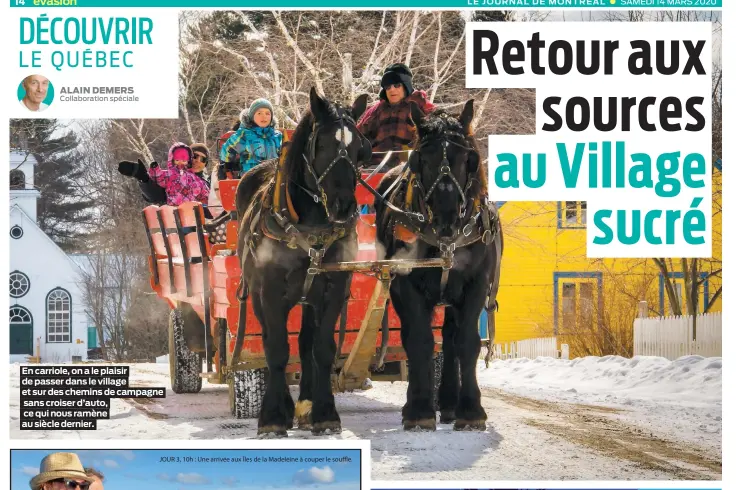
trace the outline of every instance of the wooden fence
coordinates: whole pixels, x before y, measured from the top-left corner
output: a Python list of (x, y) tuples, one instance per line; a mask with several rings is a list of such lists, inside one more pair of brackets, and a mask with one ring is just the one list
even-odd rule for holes
[(697, 315), (695, 332), (693, 332), (693, 316), (677, 316), (636, 319), (634, 323), (634, 355), (658, 356), (673, 360), (686, 355), (699, 355), (705, 357), (722, 357), (722, 314), (718, 312)]

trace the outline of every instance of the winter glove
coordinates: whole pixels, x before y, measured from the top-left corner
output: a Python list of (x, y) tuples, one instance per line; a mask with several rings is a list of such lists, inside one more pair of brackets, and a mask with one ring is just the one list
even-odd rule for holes
[(225, 162), (223, 162), (219, 164), (217, 168), (217, 172), (218, 180), (224, 180), (227, 178), (226, 171), (226, 166)]
[(156, 161), (155, 161), (151, 162), (151, 163), (149, 167), (152, 168), (158, 168), (159, 165), (158, 164)]
[(240, 163), (238, 159), (234, 160), (227, 163), (228, 169), (232, 174), (233, 178), (238, 179), (239, 179), (242, 174), (242, 168)]
[(125, 176), (132, 177), (135, 173), (135, 169), (138, 164), (133, 162), (127, 161), (123, 161), (119, 163), (118, 168), (119, 173)]
[(237, 160), (237, 155), (233, 152), (229, 155), (233, 158), (227, 161), (221, 162), (218, 168), (218, 180), (225, 180), (227, 177), (225, 172), (231, 172), (233, 178), (238, 178), (240, 171), (240, 166)]
[(137, 162), (123, 161), (119, 163), (118, 169), (119, 173), (126, 176), (133, 177), (142, 182), (148, 182), (149, 178), (146, 167), (139, 158)]

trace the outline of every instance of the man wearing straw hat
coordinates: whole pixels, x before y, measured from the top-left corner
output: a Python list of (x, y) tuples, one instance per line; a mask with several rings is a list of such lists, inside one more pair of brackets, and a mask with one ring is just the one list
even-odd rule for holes
[(31, 490), (88, 490), (91, 480), (87, 475), (81, 462), (77, 454), (60, 452), (50, 454), (41, 460), (40, 473), (30, 480), (30, 484)]

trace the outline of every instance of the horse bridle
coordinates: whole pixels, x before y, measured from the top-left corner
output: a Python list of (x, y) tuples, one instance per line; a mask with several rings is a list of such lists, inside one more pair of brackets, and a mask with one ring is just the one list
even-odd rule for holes
[[(309, 156), (303, 154), (307, 169), (312, 178), (317, 189), (316, 193), (312, 190), (302, 186), (295, 182), (294, 183), (306, 193), (311, 196), (315, 203), (322, 203), (329, 223), (337, 223), (330, 211), (327, 202), (327, 195), (321, 183), (324, 179), (336, 165), (340, 161), (346, 161), (354, 171), (357, 181), (361, 181), (361, 172), (362, 166), (358, 165), (350, 158), (345, 141), (345, 122), (356, 124), (347, 114), (341, 113), (338, 121), (337, 119), (330, 122), (340, 122), (340, 140), (337, 154), (322, 174), (318, 176), (316, 171), (313, 166), (316, 155), (316, 143), (319, 132), (323, 125), (314, 121), (312, 131), (307, 146)], [(355, 128), (361, 140), (361, 146), (366, 138)]]
[[(471, 200), (467, 197), (472, 185), (476, 178), (476, 172), (468, 172), (467, 182), (464, 189), (450, 169), (450, 163), (446, 153), (450, 144), (468, 151), (475, 152), (475, 148), (469, 145), (467, 137), (459, 132), (447, 130), (438, 137), (426, 137), (419, 142), (416, 158), (421, 158), (421, 149), (438, 140), (442, 142), (443, 153), (439, 174), (425, 193), (420, 179), (415, 177), (411, 179), (412, 184), (418, 189), (421, 199), (428, 212), (426, 219), (427, 225), (432, 229), (431, 234), (426, 230), (426, 226), (416, 231), (421, 240), (428, 244), (438, 247), (442, 258), (447, 259), (452, 265), (456, 249), (470, 245), (481, 239), (487, 245), (496, 234), (491, 230), (492, 224), (487, 212), (489, 204), (487, 200), (481, 203), (477, 213), (471, 217), (463, 227), (460, 234), (460, 227), (454, 229), (452, 237), (440, 237), (432, 225), (432, 211), (429, 198), (443, 179), (449, 178), (461, 193), (462, 200), (459, 211), (459, 217), (462, 221), (466, 214)], [(443, 266), (440, 281), (440, 303), (444, 303), (444, 294), (449, 278), (449, 273), (452, 266)], [(485, 231), (477, 236), (472, 236), (479, 219), (482, 220)], [(466, 144), (461, 144), (450, 139), (452, 137), (460, 139)]]
[[(443, 179), (449, 178), (461, 193), (462, 200), (459, 211), (459, 216), (461, 219), (465, 217), (469, 201), (467, 195), (470, 190), (472, 184), (475, 180), (475, 172), (468, 172), (468, 178), (465, 187), (461, 186), (459, 182), (452, 172), (447, 154), (448, 145), (451, 144), (455, 146), (468, 151), (475, 152), (474, 148), (452, 141), (449, 137), (455, 137), (460, 139), (467, 144), (467, 139), (465, 135), (454, 131), (444, 131), (439, 138), (442, 141), (443, 156), (440, 166), (440, 173), (425, 193), (423, 187), (419, 179), (414, 179), (414, 185), (419, 189), (429, 213), (427, 221), (431, 222), (433, 214), (429, 202), (429, 198)], [(425, 137), (420, 143), (417, 149), (417, 158), (420, 158), (420, 153), (421, 149), (438, 140), (438, 138), (433, 138)]]

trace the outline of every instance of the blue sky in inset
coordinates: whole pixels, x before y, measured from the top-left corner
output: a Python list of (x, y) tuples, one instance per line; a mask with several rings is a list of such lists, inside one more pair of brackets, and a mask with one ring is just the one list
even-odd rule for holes
[[(105, 490), (131, 489), (136, 490), (360, 490), (360, 451), (356, 449), (333, 450), (228, 449), (224, 450), (60, 450), (11, 450), (11, 490), (29, 490), (29, 479), (38, 473), (40, 462), (47, 455), (54, 452), (76, 452), (84, 465), (98, 468), (105, 476)], [(297, 458), (297, 462), (256, 462), (254, 458), (269, 458), (284, 457)], [(199, 457), (214, 458), (230, 458), (230, 462), (200, 462)]]

